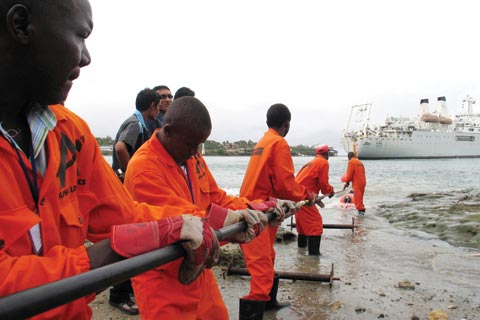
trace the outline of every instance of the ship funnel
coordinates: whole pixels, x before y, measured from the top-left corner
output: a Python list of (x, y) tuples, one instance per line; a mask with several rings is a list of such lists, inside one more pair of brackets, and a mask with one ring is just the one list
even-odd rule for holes
[(452, 123), (452, 121), (448, 112), (447, 106), (446, 103), (446, 98), (443, 96), (437, 98), (438, 104), (439, 122), (442, 124), (447, 124), (447, 125)]
[(420, 102), (420, 113), (421, 115), (425, 114), (429, 112), (429, 100), (427, 99), (421, 99)]
[(437, 98), (438, 104), (438, 111), (439, 115), (444, 116), (449, 116), (447, 108), (446, 100), (447, 99), (443, 96)]

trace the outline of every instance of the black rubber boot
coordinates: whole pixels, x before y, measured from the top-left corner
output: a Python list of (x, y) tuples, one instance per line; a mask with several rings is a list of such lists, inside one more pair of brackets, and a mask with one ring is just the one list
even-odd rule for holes
[(320, 248), (321, 236), (309, 236), (308, 239), (308, 254), (311, 255), (320, 255)]
[(307, 236), (302, 234), (298, 234), (297, 241), (298, 247), (301, 248), (305, 248), (307, 245)]
[(139, 313), (138, 307), (136, 303), (132, 300), (131, 295), (133, 295), (133, 289), (130, 280), (125, 281), (115, 285), (110, 289), (109, 304), (113, 307), (118, 309), (124, 313), (130, 315), (138, 315)]
[(240, 299), (239, 312), (239, 320), (262, 320), (265, 307), (265, 301), (254, 300)]
[(288, 302), (280, 302), (278, 301), (276, 296), (277, 296), (279, 281), (279, 276), (275, 274), (273, 285), (269, 295), (271, 299), (265, 303), (265, 310), (269, 310), (278, 309), (292, 305)]

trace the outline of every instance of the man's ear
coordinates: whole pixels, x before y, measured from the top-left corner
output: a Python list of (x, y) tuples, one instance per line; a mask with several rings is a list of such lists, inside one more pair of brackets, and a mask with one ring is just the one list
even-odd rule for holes
[(162, 127), (163, 133), (164, 131), (165, 136), (170, 137), (172, 133), (172, 125), (171, 125), (167, 123), (168, 124), (163, 124)]
[(6, 18), (7, 20), (7, 30), (12, 37), (22, 44), (26, 44), (30, 41), (31, 33), (30, 26), (31, 20), (30, 11), (25, 5), (21, 4), (15, 4), (8, 10)]

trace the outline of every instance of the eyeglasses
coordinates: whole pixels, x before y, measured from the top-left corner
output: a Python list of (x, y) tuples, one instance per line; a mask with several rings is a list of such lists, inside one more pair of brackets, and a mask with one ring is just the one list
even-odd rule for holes
[(161, 94), (163, 95), (159, 95), (160, 99), (165, 99), (167, 98), (172, 99), (173, 97), (173, 95), (169, 94)]

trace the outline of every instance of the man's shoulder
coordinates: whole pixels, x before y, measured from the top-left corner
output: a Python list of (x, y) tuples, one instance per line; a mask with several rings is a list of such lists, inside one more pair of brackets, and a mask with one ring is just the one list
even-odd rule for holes
[(84, 120), (78, 115), (63, 105), (50, 105), (49, 108), (55, 115), (57, 120), (57, 127), (62, 125), (65, 123), (71, 126), (72, 124), (77, 127), (84, 129), (88, 129), (89, 130), (88, 126), (85, 120)]

